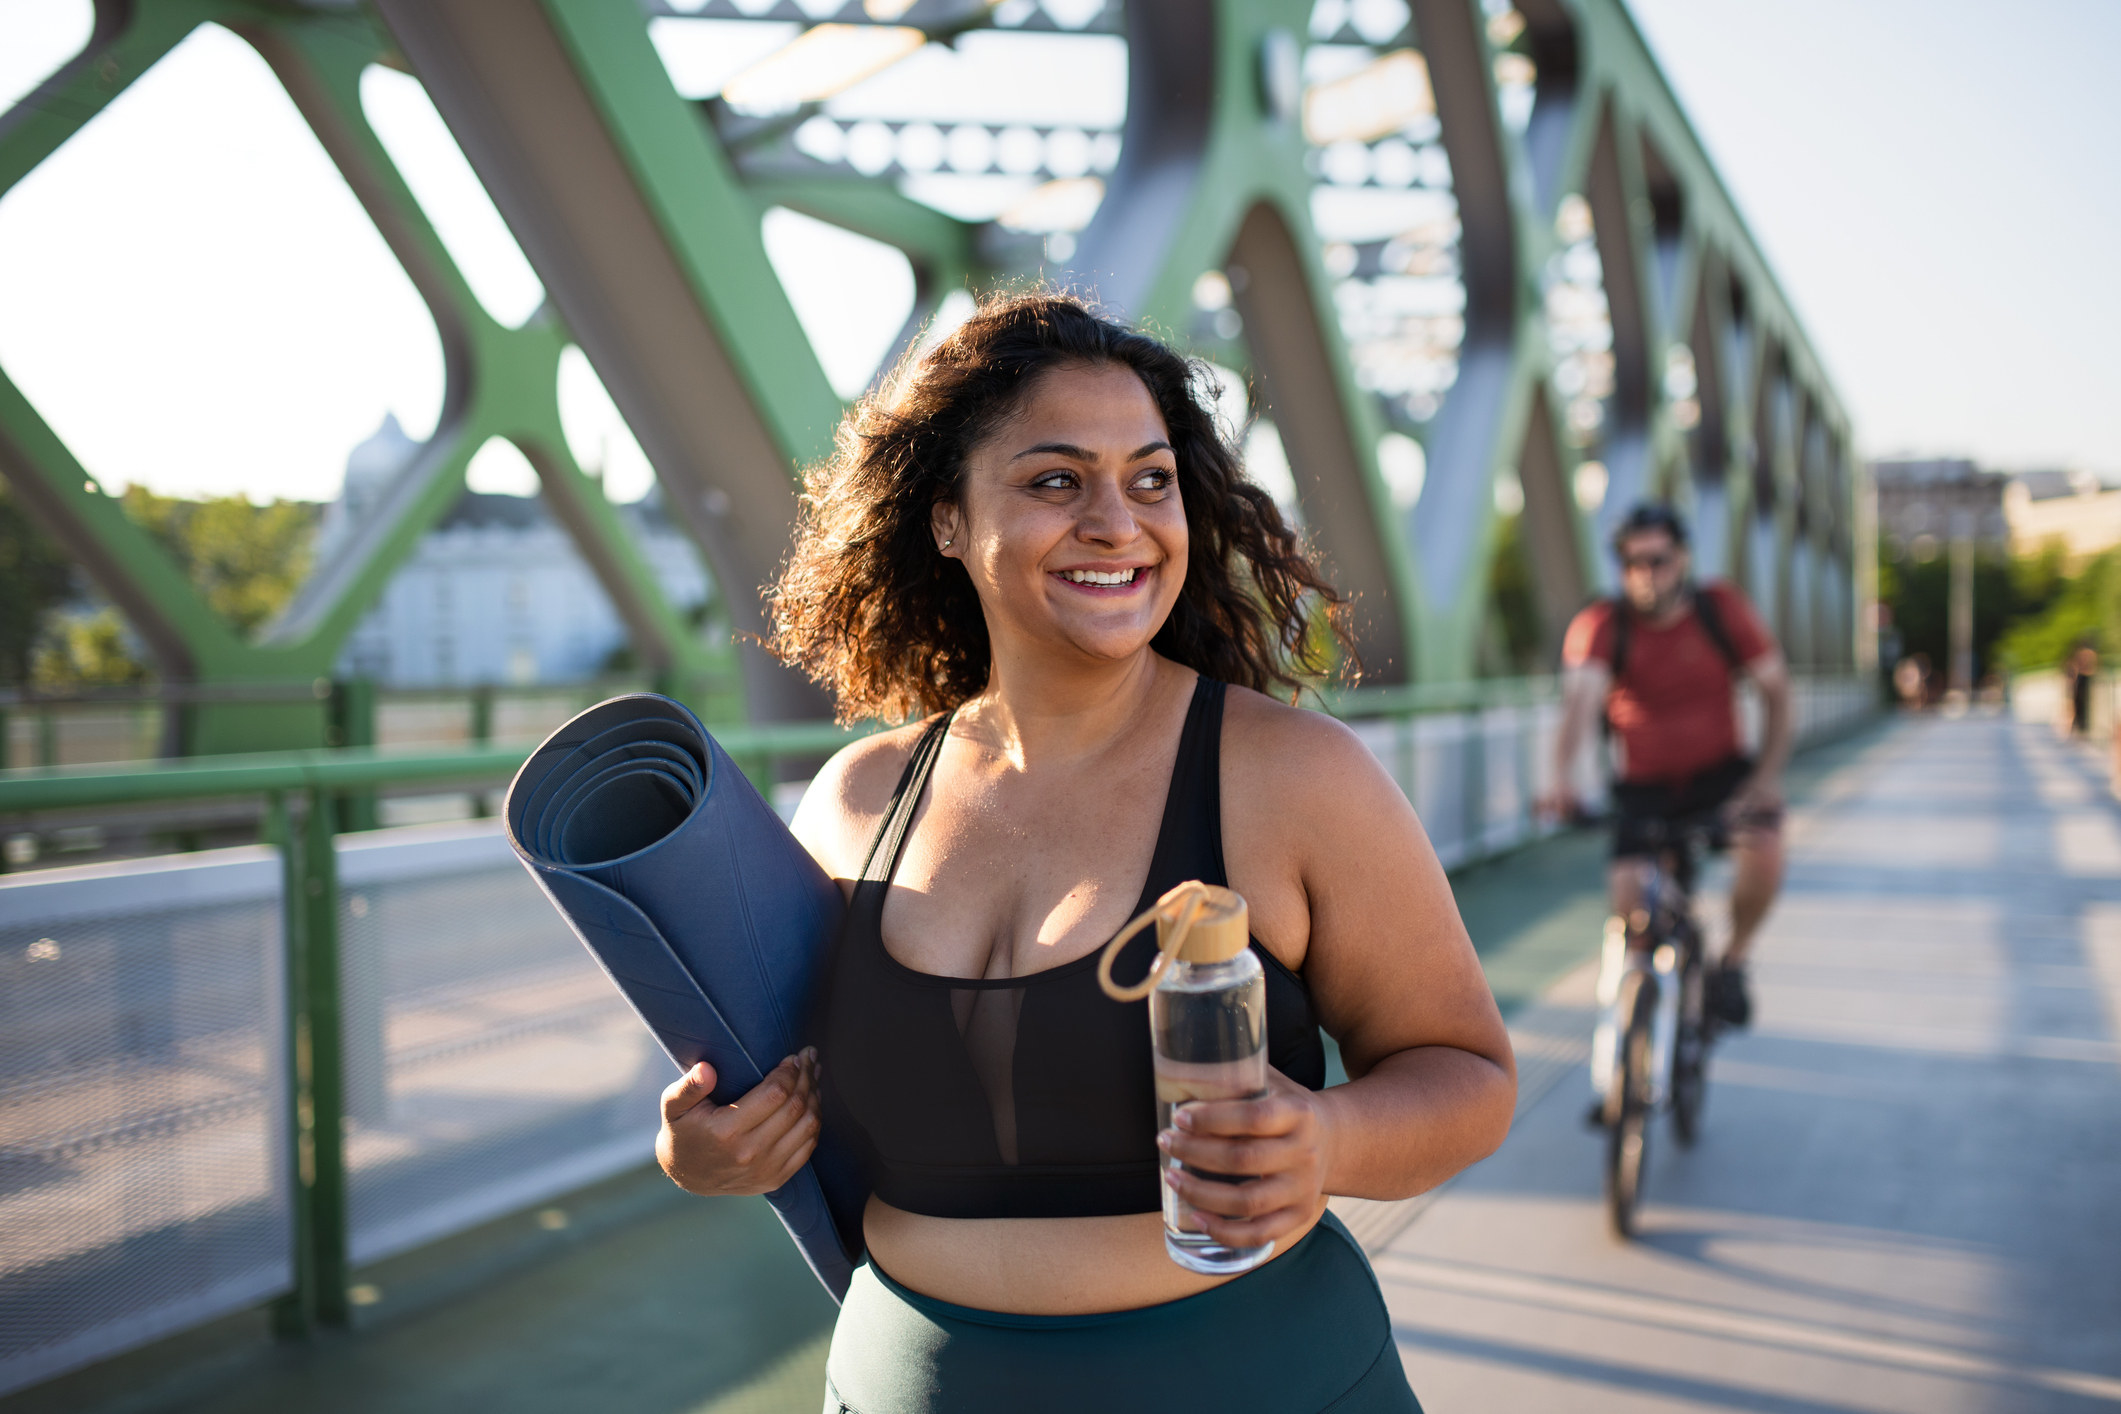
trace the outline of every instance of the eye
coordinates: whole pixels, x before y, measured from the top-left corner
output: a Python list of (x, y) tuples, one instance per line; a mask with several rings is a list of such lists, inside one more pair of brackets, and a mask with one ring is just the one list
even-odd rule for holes
[(1072, 471), (1064, 469), (1056, 469), (1051, 471), (1037, 475), (1029, 484), (1033, 489), (1068, 489), (1077, 484), (1076, 474)]
[(1150, 467), (1138, 474), (1134, 483), (1135, 488), (1140, 491), (1159, 492), (1170, 489), (1176, 483), (1175, 470), (1161, 467)]

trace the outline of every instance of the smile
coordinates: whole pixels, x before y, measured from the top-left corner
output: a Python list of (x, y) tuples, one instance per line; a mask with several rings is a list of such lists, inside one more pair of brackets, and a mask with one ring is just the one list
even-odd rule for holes
[(1106, 571), (1083, 569), (1073, 569), (1054, 572), (1056, 577), (1073, 586), (1090, 591), (1126, 590), (1144, 582), (1150, 572), (1150, 566), (1135, 566)]

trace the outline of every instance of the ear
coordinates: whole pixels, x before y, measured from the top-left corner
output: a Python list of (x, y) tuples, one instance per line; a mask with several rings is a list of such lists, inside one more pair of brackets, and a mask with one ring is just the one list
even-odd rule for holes
[(962, 558), (964, 519), (960, 507), (952, 501), (937, 501), (931, 507), (931, 528), (935, 544), (942, 555), (949, 558)]

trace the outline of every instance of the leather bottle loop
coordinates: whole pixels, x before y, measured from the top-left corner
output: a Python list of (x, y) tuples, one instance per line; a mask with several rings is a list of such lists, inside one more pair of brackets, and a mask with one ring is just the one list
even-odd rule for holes
[[(1156, 903), (1128, 923), (1102, 950), (1096, 976), (1102, 991), (1115, 1001), (1130, 1002), (1144, 998), (1158, 985), (1170, 961), (1178, 955), (1192, 926), (1211, 898), (1210, 887), (1197, 879), (1180, 883), (1164, 894)], [(1119, 950), (1138, 933), (1161, 918), (1171, 919), (1171, 926), (1143, 980), (1129, 987), (1120, 987), (1111, 975)]]

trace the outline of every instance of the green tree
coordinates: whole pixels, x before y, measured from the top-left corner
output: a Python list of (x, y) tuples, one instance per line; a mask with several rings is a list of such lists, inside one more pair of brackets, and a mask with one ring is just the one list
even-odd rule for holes
[(2040, 601), (2027, 603), (2027, 611), (2003, 634), (1997, 650), (2012, 671), (2023, 672), (2055, 668), (2082, 642), (2088, 640), (2106, 657), (2112, 657), (2121, 640), (2121, 550), (2111, 550), (2093, 559), (2074, 574), (2063, 573), (2060, 552), (2020, 560), (2021, 584), (2044, 590)]
[[(0, 480), (0, 683), (63, 687), (136, 682), (150, 676), (141, 651), (118, 611), (95, 595), (59, 547), (38, 528)], [(285, 609), (309, 570), (320, 506), (284, 500), (257, 507), (238, 495), (193, 501), (132, 486), (120, 497), (124, 510), (171, 553), (209, 606), (241, 634), (252, 634)]]
[(33, 680), (43, 689), (74, 688), (143, 682), (150, 674), (122, 617), (113, 606), (106, 605), (88, 612), (58, 612), (49, 617), (37, 642), (32, 667)]
[[(1945, 672), (1950, 662), (1949, 625), (1950, 562), (1945, 553), (1923, 561), (1908, 553), (1896, 561), (1882, 542), (1879, 555), (1879, 597), (1889, 608), (1901, 638), (1902, 655), (1925, 654), (1937, 672)], [(2021, 597), (2021, 585), (2014, 562), (2002, 555), (1977, 555), (1974, 568), (1973, 622), (1974, 673), (1977, 680), (1996, 666), (1994, 649), (2004, 630), (2030, 607)]]
[(1533, 579), (1524, 544), (1522, 513), (1500, 517), (1489, 572), (1490, 616), (1487, 659), (1490, 670), (1506, 674), (1534, 673), (1553, 669), (1554, 664), (1543, 661), (1546, 650)]
[(4, 479), (0, 477), (0, 685), (19, 686), (31, 680), (39, 642), (49, 614), (74, 597), (77, 588), (73, 565), (60, 548), (36, 525)]
[(216, 497), (198, 501), (159, 495), (135, 484), (122, 493), (125, 512), (170, 550), (210, 607), (246, 637), (265, 626), (287, 606), (309, 571), (321, 507), (313, 503), (278, 500), (259, 507), (241, 496)]

